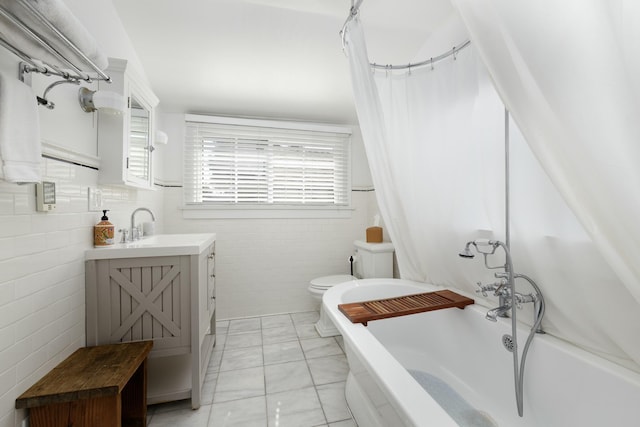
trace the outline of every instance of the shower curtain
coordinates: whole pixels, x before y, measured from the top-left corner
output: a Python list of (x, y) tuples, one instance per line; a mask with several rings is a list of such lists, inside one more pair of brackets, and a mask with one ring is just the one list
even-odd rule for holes
[[(432, 68), (426, 67), (399, 72), (371, 71), (361, 24), (356, 18), (348, 25), (346, 39), (357, 112), (381, 212), (396, 249), (400, 273), (403, 278), (429, 282), (474, 292), (476, 281), (495, 282), (491, 271), (484, 268), (481, 258), (471, 261), (456, 257), (467, 241), (478, 238), (504, 239), (504, 105), (474, 48), (468, 48)], [(511, 184), (512, 188), (512, 249), (516, 271), (533, 277), (543, 289), (548, 305), (544, 326), (548, 332), (640, 372), (640, 341), (628, 338), (640, 336), (640, 313), (638, 302), (623, 281), (616, 264), (599, 254), (600, 243), (589, 226), (583, 228), (571, 209), (574, 196), (566, 198), (553, 174), (540, 167), (538, 152), (534, 156), (525, 139), (514, 121), (510, 119), (512, 160)], [(577, 157), (569, 151), (561, 160), (582, 164), (584, 157)], [(529, 324), (533, 316), (529, 306), (518, 317)], [(490, 297), (483, 303), (490, 307), (498, 302)], [(554, 140), (554, 149), (563, 151), (562, 144)], [(494, 265), (502, 265), (503, 259), (491, 260)]]
[(549, 176), (633, 297), (640, 303), (640, 200), (637, 194), (640, 183), (640, 62), (637, 58), (640, 47), (640, 4), (631, 0), (570, 0), (559, 2), (547, 0), (523, 4), (502, 0), (453, 0), (495, 83), (498, 91), (525, 135), (532, 150)]
[[(456, 254), (465, 241), (480, 234), (490, 238), (494, 229), (502, 230), (502, 201), (498, 192), (482, 191), (484, 187), (500, 189), (502, 180), (483, 173), (484, 169), (502, 169), (500, 136), (495, 133), (496, 126), (488, 126), (486, 121), (501, 121), (503, 108), (495, 92), (485, 90), (487, 86), (480, 83), (474, 64), (475, 56), (461, 53), (455, 63), (449, 61), (438, 66), (442, 72), (434, 73), (428, 68), (413, 69), (410, 73), (372, 72), (367, 58), (366, 47), (360, 21), (355, 19), (348, 28), (346, 47), (350, 61), (356, 106), (379, 206), (390, 236), (395, 245), (401, 277), (424, 281), (439, 281), (433, 274), (448, 274), (449, 269), (430, 268), (430, 264), (451, 263), (451, 254)], [(495, 194), (492, 199), (483, 198), (484, 193)], [(468, 157), (462, 153), (476, 153)], [(457, 235), (451, 235), (452, 228)]]

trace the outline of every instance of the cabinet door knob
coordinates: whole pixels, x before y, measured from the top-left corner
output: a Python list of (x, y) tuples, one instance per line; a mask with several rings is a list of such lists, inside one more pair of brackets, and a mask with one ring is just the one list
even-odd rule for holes
[(211, 274), (210, 276), (211, 278), (215, 278), (215, 274)]
[(210, 259), (214, 259), (215, 255), (214, 253), (211, 254), (207, 257)]

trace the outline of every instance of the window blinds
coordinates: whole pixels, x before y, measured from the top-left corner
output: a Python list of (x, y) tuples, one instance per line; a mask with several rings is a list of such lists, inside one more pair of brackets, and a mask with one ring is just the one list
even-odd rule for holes
[(310, 130), (218, 123), (187, 121), (186, 126), (184, 161), (184, 196), (186, 205), (209, 204), (249, 205), (340, 206), (350, 206), (350, 134), (331, 131)]

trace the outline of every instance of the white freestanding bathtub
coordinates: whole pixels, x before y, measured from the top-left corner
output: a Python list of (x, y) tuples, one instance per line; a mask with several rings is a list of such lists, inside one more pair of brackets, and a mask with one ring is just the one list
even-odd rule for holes
[[(550, 427), (640, 426), (640, 374), (619, 366), (548, 335), (536, 335), (530, 348), (524, 373), (524, 415), (521, 419), (517, 413), (514, 390), (512, 355), (502, 346), (502, 335), (511, 333), (511, 319), (501, 319), (496, 323), (485, 320), (487, 308), (476, 304), (461, 309), (453, 308), (369, 322), (367, 327), (351, 323), (337, 308), (337, 304), (390, 297), (441, 289), (426, 284), (396, 279), (363, 279), (340, 284), (326, 292), (323, 299), (324, 308), (343, 335), (350, 369), (346, 388), (347, 402), (358, 424), (363, 427), (416, 426), (443, 427), (453, 426)], [(518, 331), (519, 349), (523, 348), (530, 329), (524, 325)]]

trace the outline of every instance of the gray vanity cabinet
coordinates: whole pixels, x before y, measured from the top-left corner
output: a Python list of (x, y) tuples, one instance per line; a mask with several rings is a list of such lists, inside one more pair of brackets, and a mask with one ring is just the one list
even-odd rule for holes
[(86, 261), (86, 308), (87, 346), (141, 340), (154, 340), (154, 345), (148, 361), (148, 404), (190, 398), (194, 409), (200, 406), (202, 386), (215, 340), (215, 241), (199, 254), (95, 259)]

